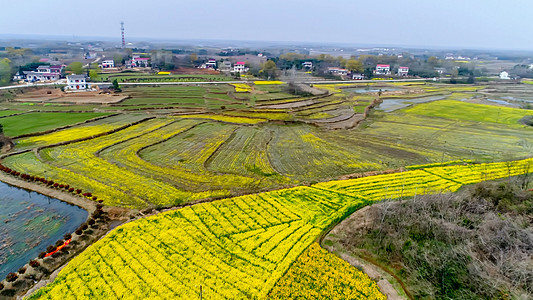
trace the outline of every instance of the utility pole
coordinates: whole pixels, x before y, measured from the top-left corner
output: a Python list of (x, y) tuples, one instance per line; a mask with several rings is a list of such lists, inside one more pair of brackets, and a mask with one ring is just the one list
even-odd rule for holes
[(121, 28), (122, 44), (122, 49), (126, 48), (125, 47), (125, 40), (124, 27), (124, 23), (125, 22), (121, 21)]

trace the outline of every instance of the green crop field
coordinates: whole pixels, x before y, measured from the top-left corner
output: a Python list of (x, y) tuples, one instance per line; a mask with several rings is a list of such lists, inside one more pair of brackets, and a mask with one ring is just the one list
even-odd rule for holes
[(31, 133), (44, 131), (67, 125), (81, 122), (92, 118), (107, 115), (103, 113), (67, 113), (45, 112), (31, 112), (31, 113), (2, 118), (0, 120), (0, 124), (2, 124), (6, 135), (11, 136), (17, 136)]

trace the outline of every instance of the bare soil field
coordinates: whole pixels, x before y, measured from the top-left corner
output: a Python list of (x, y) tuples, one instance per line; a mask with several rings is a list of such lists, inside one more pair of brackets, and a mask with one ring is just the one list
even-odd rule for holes
[(19, 102), (55, 103), (84, 104), (113, 104), (118, 103), (129, 97), (127, 95), (119, 94), (100, 94), (100, 91), (67, 92), (63, 92), (59, 89), (37, 89), (39, 90), (30, 91), (19, 95), (12, 101)]

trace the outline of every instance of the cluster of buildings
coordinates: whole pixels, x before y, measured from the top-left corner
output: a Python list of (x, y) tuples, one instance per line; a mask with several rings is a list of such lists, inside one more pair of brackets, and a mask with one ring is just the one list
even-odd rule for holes
[(37, 67), (37, 69), (33, 71), (24, 71), (20, 72), (20, 71), (16, 73), (13, 79), (17, 81), (20, 80), (25, 80), (29, 82), (44, 81), (56, 81), (60, 79), (62, 75), (65, 65), (42, 65)]
[[(353, 80), (361, 80), (365, 79), (365, 75), (361, 73), (354, 72), (350, 72), (349, 70), (343, 68), (335, 67), (328, 67), (327, 72), (329, 74)], [(392, 74), (391, 70), (391, 66), (387, 64), (379, 64), (375, 66), (374, 75), (390, 75)], [(404, 77), (408, 76), (409, 72), (409, 67), (400, 66), (398, 67), (397, 76), (400, 77)], [(304, 62), (301, 67), (305, 69), (307, 68), (312, 69), (312, 62)]]
[[(380, 75), (391, 75), (391, 69), (390, 65), (386, 64), (377, 64), (373, 74)], [(399, 66), (397, 72), (397, 76), (401, 77), (405, 77), (408, 76), (409, 72), (409, 67), (401, 66)]]
[[(131, 59), (126, 61), (125, 63), (125, 67), (128, 68), (138, 68), (136, 67), (146, 68), (150, 66), (150, 58), (148, 57), (143, 57), (142, 58), (143, 54), (137, 54), (133, 53)], [(117, 67), (113, 59), (104, 59), (99, 65), (99, 67), (103, 70), (112, 69)]]
[[(19, 80), (24, 80), (28, 82), (36, 82), (40, 81), (45, 82), (52, 82), (60, 80), (62, 78), (65, 65), (40, 65), (33, 71), (27, 71), (17, 72), (12, 80), (18, 81)], [(67, 85), (66, 85), (65, 89), (74, 91), (79, 90), (86, 90), (90, 88), (89, 84), (87, 82), (87, 75), (66, 75), (66, 81)]]
[(231, 62), (226, 60), (221, 62), (219, 66), (216, 60), (217, 59), (208, 59), (208, 61), (199, 66), (199, 68), (217, 70), (219, 70), (223, 72), (228, 72), (241, 73), (241, 74), (245, 73), (249, 71), (249, 69), (246, 65), (246, 62), (242, 61), (239, 61), (232, 65), (232, 63)]

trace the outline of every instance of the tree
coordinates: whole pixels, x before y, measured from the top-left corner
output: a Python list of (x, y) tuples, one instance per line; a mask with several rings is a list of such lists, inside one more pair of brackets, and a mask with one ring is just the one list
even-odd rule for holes
[(97, 78), (99, 74), (99, 67), (97, 63), (92, 63), (89, 72), (89, 76), (92, 81), (95, 81)]
[[(119, 54), (115, 54), (113, 57), (113, 59), (115, 66), (120, 66), (118, 65), (123, 64), (126, 62), (125, 61), (123, 57), (123, 56)], [(123, 63), (123, 59), (124, 61), (124, 63)]]
[(261, 75), (268, 79), (272, 79), (277, 77), (278, 69), (276, 64), (273, 60), (269, 60), (264, 63), (260, 72)]
[(198, 60), (198, 55), (195, 53), (191, 53), (190, 56), (190, 60), (193, 65), (194, 63), (194, 62)]
[(74, 74), (83, 74), (84, 70), (83, 68), (83, 64), (80, 62), (72, 62), (72, 63), (68, 65), (66, 69)]
[(431, 56), (427, 59), (427, 63), (433, 67), (434, 67), (438, 66), (439, 62), (437, 58), (438, 57), (432, 56)]
[(8, 84), (11, 80), (11, 62), (12, 61), (7, 58), (4, 58), (4, 59), (0, 61), (0, 85), (4, 85)]
[(98, 69), (91, 69), (89, 72), (89, 76), (91, 80), (91, 81), (95, 81), (97, 78), (99, 74), (99, 73)]
[(355, 59), (350, 59), (346, 61), (346, 69), (347, 69), (352, 72), (362, 73), (364, 71), (364, 67), (362, 63), (359, 61)]
[(113, 89), (118, 92), (122, 91), (121, 90), (118, 83), (117, 79), (114, 79), (112, 83)]

